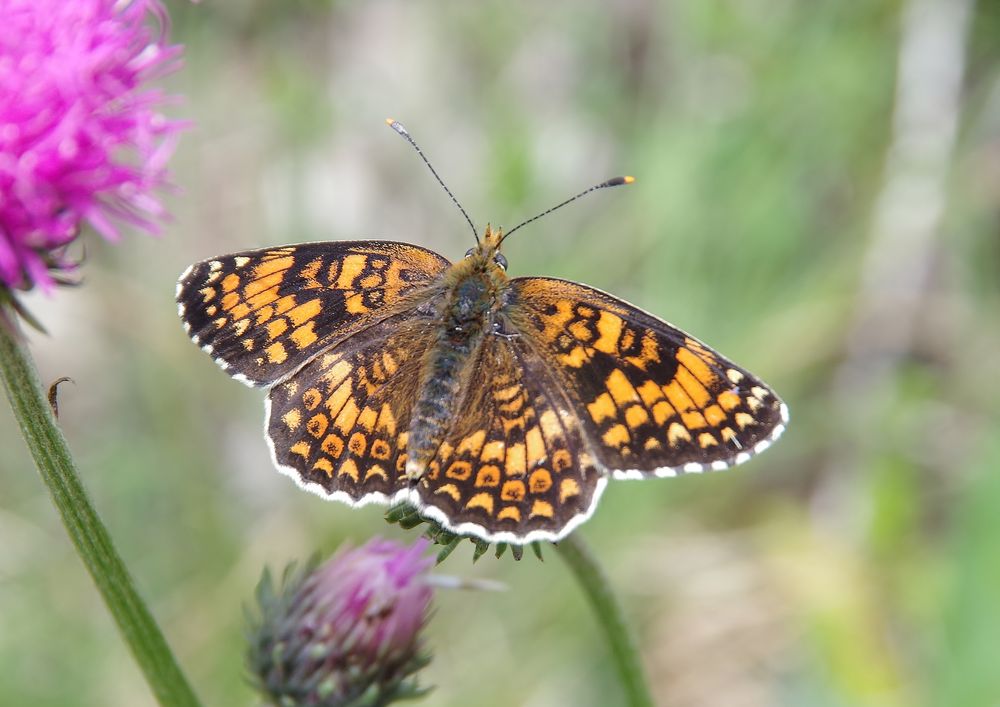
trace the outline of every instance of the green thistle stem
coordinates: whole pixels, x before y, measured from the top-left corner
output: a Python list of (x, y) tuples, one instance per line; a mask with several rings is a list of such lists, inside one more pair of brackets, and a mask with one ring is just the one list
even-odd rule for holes
[(557, 551), (568, 565), (585, 592), (603, 630), (629, 704), (633, 707), (652, 707), (654, 704), (642, 666), (635, 639), (626, 621), (623, 610), (613, 593), (609, 582), (593, 554), (578, 532), (556, 543)]
[(16, 315), (0, 291), (0, 376), (30, 452), (58, 510), (68, 533), (160, 704), (166, 707), (196, 707), (200, 704), (180, 669), (151, 613), (139, 595), (132, 579), (88, 497), (79, 477), (65, 439), (60, 430), (40, 384), (36, 370), (17, 327)]

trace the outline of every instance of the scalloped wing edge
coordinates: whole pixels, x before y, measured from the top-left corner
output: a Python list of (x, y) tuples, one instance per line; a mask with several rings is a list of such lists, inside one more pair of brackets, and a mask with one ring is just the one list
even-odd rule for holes
[(768, 437), (757, 442), (752, 449), (738, 453), (728, 460), (717, 460), (708, 464), (690, 462), (683, 465), (674, 467), (666, 466), (647, 471), (643, 471), (635, 469), (619, 469), (609, 470), (615, 480), (637, 480), (648, 479), (652, 477), (667, 478), (685, 474), (695, 474), (710, 471), (723, 471), (745, 463), (767, 449), (784, 433), (789, 421), (789, 413), (787, 405), (781, 401), (780, 408), (781, 423), (775, 425)]
[(271, 413), (271, 401), (269, 395), (265, 400), (264, 435), (273, 464), (282, 474), (291, 478), (299, 488), (328, 500), (338, 501), (356, 509), (373, 504), (389, 506), (403, 501), (416, 508), (419, 514), (457, 535), (472, 536), (494, 543), (505, 543), (517, 545), (524, 545), (539, 541), (556, 542), (564, 538), (593, 515), (598, 505), (608, 480), (607, 475), (597, 479), (590, 505), (584, 512), (574, 516), (557, 532), (534, 530), (522, 536), (509, 532), (493, 532), (481, 525), (474, 523), (454, 523), (440, 510), (422, 502), (416, 489), (405, 488), (391, 495), (373, 492), (356, 499), (342, 491), (330, 492), (318, 483), (304, 480), (300, 472), (293, 467), (283, 464), (278, 460), (273, 440), (268, 433)]

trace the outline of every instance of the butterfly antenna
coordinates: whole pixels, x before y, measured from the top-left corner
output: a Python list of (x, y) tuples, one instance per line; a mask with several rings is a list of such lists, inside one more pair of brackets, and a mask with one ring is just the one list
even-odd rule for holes
[(619, 176), (607, 180), (599, 184), (595, 185), (552, 207), (535, 216), (524, 221), (508, 231), (504, 234), (499, 243), (501, 243), (514, 232), (524, 226), (547, 215), (592, 192), (601, 189), (634, 183), (635, 178), (631, 176)]
[(476, 241), (477, 245), (480, 243), (477, 229), (468, 214), (440, 177), (423, 152), (403, 125), (391, 118), (386, 118), (387, 125), (409, 142), (416, 151), (422, 160), (451, 199), (454, 204), (461, 212), (470, 226)]

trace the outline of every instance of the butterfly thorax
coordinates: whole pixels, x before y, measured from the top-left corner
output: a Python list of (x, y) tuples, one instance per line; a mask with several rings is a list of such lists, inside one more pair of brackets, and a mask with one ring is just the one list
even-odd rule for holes
[(440, 298), (436, 313), (437, 335), (434, 344), (424, 355), (419, 393), (411, 417), (407, 449), (406, 473), (412, 480), (420, 477), (435, 454), (448, 431), (462, 402), (462, 393), (470, 389), (469, 383), (476, 358), (485, 338), (493, 333), (502, 306), (508, 280), (496, 257), (500, 232), (488, 229), (483, 244), (470, 252), (467, 257), (452, 265), (442, 277), (444, 296)]

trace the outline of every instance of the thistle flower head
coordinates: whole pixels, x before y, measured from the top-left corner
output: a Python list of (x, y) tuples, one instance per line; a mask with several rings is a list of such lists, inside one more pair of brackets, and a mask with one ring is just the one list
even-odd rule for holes
[(181, 48), (167, 44), (167, 14), (158, 0), (3, 0), (0, 4), (0, 262), (0, 288), (53, 287), (53, 272), (72, 270), (74, 266), (63, 251), (87, 223), (108, 240), (116, 240), (124, 223), (155, 233), (165, 213), (153, 190), (166, 184), (165, 164), (183, 124), (165, 119), (157, 110), (167, 101), (161, 90), (145, 87), (146, 82), (177, 67)]
[(257, 590), (261, 618), (253, 622), (250, 634), (249, 665), (260, 688), (276, 704), (285, 707), (313, 706), (322, 707), (370, 707), (421, 694), (411, 676), (430, 660), (423, 653), (420, 635), (433, 595), (425, 577), (434, 560), (423, 556), (428, 543), (421, 539), (409, 547), (387, 540), (376, 539), (359, 548), (342, 551), (318, 567), (286, 572), (283, 584), (277, 591), (267, 572)]

